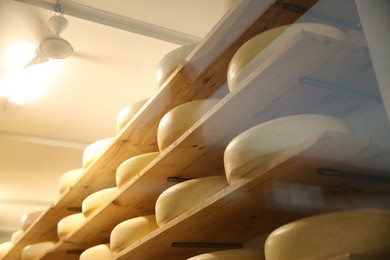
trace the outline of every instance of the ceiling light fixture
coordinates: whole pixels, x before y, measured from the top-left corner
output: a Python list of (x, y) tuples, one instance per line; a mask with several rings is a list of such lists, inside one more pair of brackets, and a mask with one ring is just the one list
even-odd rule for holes
[(28, 101), (38, 98), (44, 93), (52, 82), (58, 70), (59, 63), (54, 60), (49, 63), (45, 63), (39, 64), (15, 71), (0, 81), (0, 96), (7, 97), (9, 102), (22, 106)]

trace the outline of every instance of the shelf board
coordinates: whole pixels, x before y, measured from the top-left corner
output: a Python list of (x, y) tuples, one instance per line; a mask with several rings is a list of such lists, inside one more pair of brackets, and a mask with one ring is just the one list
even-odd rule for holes
[[(116, 198), (105, 205), (87, 220), (83, 226), (58, 244), (56, 251), (66, 251), (72, 244), (75, 249), (87, 241), (93, 244), (104, 243), (108, 242), (109, 235), (113, 227), (122, 221), (136, 216), (153, 214), (155, 202), (162, 191), (173, 184), (166, 181), (169, 176), (188, 178), (194, 178), (213, 175), (223, 175), (223, 153), (227, 144), (238, 134), (253, 125), (272, 119), (274, 115), (266, 109), (270, 106), (275, 106), (279, 115), (286, 115), (318, 109), (318, 104), (313, 102), (301, 95), (301, 88), (307, 87), (299, 81), (300, 77), (317, 70), (324, 65), (324, 57), (332, 57), (331, 61), (333, 65), (337, 65), (337, 57), (343, 61), (345, 51), (351, 55), (349, 47), (344, 43), (336, 41), (330, 43), (328, 38), (325, 43), (322, 38), (310, 33), (305, 33), (300, 35), (274, 56), (266, 67), (260, 67), (256, 74), (238, 91), (227, 96), (203, 118), (151, 163), (135, 178), (124, 187)], [(329, 100), (332, 110), (342, 114), (351, 109), (350, 104), (354, 108), (355, 102), (362, 103), (361, 97), (345, 95), (349, 102), (341, 102), (339, 97), (332, 104)], [(321, 99), (329, 95), (330, 89), (313, 89), (311, 97), (316, 100)], [(291, 70), (291, 60), (296, 65), (295, 59), (291, 59), (291, 55), (302, 55), (303, 49), (309, 58), (300, 61), (299, 66), (295, 66), (295, 71)], [(363, 99), (366, 104), (377, 104), (377, 102)], [(323, 70), (321, 77), (325, 78), (328, 72)], [(279, 103), (284, 100), (288, 100), (288, 102)], [(286, 77), (277, 77), (281, 74)], [(265, 86), (260, 89), (258, 85)], [(290, 58), (290, 62), (285, 61)], [(272, 86), (269, 82), (273, 82)]]
[(390, 182), (366, 181), (356, 179), (321, 175), (317, 173), (320, 168), (329, 168), (344, 172), (351, 172), (373, 178), (377, 177), (390, 179), (390, 146), (372, 144), (369, 140), (361, 139), (355, 136), (333, 132), (327, 132), (323, 135), (314, 138), (281, 154), (268, 163), (260, 167), (235, 184), (230, 186), (156, 230), (116, 255), (115, 260), (130, 259), (154, 259), (158, 258), (181, 259), (206, 252), (217, 250), (221, 248), (172, 247), (172, 243), (208, 243), (241, 244), (262, 234), (268, 234), (278, 227), (291, 221), (307, 216), (323, 213), (356, 208), (373, 207), (390, 208)]

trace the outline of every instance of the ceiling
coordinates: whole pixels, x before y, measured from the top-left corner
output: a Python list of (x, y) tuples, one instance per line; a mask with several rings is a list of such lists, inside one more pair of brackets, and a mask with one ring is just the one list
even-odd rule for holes
[[(73, 1), (61, 1), (69, 26), (60, 36), (72, 44), (75, 54), (63, 60), (53, 60), (34, 66), (36, 79), (30, 79), (23, 85), (30, 88), (35, 84), (48, 87), (42, 95), (19, 106), (0, 96), (0, 242), (8, 240), (10, 233), (19, 229), (22, 214), (38, 210), (45, 209), (59, 197), (58, 180), (64, 172), (81, 167), (82, 153), (86, 145), (100, 139), (116, 135), (115, 124), (116, 116), (123, 107), (133, 102), (155, 95), (158, 90), (155, 74), (157, 65), (164, 55), (183, 44), (200, 40), (204, 37), (227, 11), (232, 1), (226, 0), (207, 1), (173, 0), (160, 1), (156, 0), (77, 0)], [(36, 18), (44, 23), (54, 14), (55, 1), (43, 0), (0, 0), (0, 91), (9, 75), (20, 75), (23, 68), (34, 55), (34, 51), (42, 38), (42, 25), (38, 24)], [(17, 48), (23, 42), (34, 43), (34, 48), (28, 52)]]

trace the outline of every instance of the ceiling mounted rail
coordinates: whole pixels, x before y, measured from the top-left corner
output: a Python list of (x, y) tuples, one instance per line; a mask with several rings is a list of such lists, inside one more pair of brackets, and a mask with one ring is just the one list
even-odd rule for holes
[(67, 15), (112, 27), (161, 40), (181, 45), (189, 44), (199, 42), (202, 38), (180, 32), (155, 25), (119, 15), (70, 1), (65, 0), (61, 1), (33, 0), (14, 0), (16, 1), (49, 10), (55, 10), (55, 7), (58, 2), (63, 6), (64, 12)]

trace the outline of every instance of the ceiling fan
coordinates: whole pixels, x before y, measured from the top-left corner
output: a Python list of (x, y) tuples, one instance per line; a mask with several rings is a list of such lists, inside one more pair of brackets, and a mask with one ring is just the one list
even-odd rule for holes
[(39, 30), (43, 31), (43, 38), (40, 42), (38, 47), (36, 50), (36, 56), (24, 67), (26, 67), (41, 63), (48, 61), (50, 57), (50, 59), (63, 59), (68, 57), (72, 55), (74, 51), (73, 46), (66, 40), (60, 37), (61, 32), (68, 27), (68, 21), (63, 15), (63, 9), (61, 3), (56, 3), (54, 7), (56, 13), (48, 19), (49, 29), (46, 24), (42, 24), (42, 21), (38, 21), (40, 26)]

